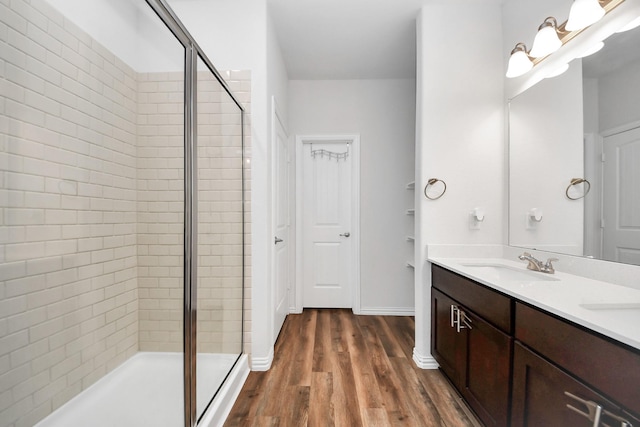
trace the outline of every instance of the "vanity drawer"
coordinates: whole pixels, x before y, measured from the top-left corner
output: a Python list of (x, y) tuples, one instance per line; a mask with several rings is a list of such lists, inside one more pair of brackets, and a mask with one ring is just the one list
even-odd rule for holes
[(512, 299), (488, 288), (474, 281), (459, 275), (432, 263), (432, 286), (438, 289), (503, 331), (510, 335), (512, 334)]
[(524, 304), (516, 302), (515, 338), (591, 386), (616, 401), (636, 416), (640, 416), (640, 353), (621, 344), (615, 343), (589, 331)]

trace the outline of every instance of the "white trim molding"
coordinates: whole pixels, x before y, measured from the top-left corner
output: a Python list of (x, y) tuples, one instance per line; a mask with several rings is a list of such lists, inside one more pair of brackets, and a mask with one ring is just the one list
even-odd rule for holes
[(205, 413), (199, 425), (210, 427), (218, 427), (223, 426), (250, 372), (248, 364), (248, 358), (246, 354), (243, 354), (238, 361), (231, 372), (214, 400)]
[(360, 312), (353, 314), (366, 315), (370, 315), (393, 316), (415, 316), (415, 311), (414, 307), (372, 307), (362, 308), (361, 306)]
[(418, 353), (414, 346), (413, 353), (413, 361), (419, 368), (424, 369), (438, 369), (439, 366), (435, 359), (430, 355), (426, 356)]
[(266, 371), (270, 369), (274, 358), (274, 347), (271, 345), (268, 355), (264, 357), (256, 357), (252, 355), (251, 360), (251, 371)]

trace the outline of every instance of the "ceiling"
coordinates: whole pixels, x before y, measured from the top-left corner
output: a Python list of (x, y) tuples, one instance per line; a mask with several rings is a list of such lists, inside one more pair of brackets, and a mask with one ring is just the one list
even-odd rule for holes
[(268, 0), (269, 9), (279, 41), (290, 79), (362, 79), (415, 78), (416, 54), (416, 39), (415, 20), (422, 5), (427, 0)]

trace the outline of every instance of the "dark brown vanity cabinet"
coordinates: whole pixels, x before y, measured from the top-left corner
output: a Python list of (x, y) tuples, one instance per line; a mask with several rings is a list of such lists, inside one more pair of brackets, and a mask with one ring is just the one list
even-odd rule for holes
[[(512, 427), (545, 425), (552, 426), (604, 426), (619, 427), (640, 426), (640, 421), (633, 414), (640, 415), (640, 353), (589, 331), (524, 304), (516, 303), (515, 337), (518, 341), (514, 354), (513, 372)], [(595, 419), (598, 413), (601, 420)]]
[(602, 427), (640, 427), (640, 351), (495, 291), (483, 285), (438, 266), (432, 264), (432, 329), (431, 340), (432, 354), (445, 374), (486, 426), (539, 427), (597, 426)]
[[(637, 420), (625, 413), (615, 404), (565, 372), (558, 367), (516, 342), (514, 352), (512, 414), (511, 423), (512, 427), (537, 426), (555, 426), (590, 427), (596, 425), (600, 426), (623, 427), (637, 426)], [(599, 421), (595, 419), (599, 410)], [(621, 424), (626, 421), (627, 425)]]
[(477, 312), (482, 312), (496, 323), (510, 328), (510, 303), (509, 299), (474, 282), (434, 265), (432, 280), (432, 353), (443, 371), (483, 422), (486, 426), (507, 426), (509, 421), (510, 368), (513, 339)]

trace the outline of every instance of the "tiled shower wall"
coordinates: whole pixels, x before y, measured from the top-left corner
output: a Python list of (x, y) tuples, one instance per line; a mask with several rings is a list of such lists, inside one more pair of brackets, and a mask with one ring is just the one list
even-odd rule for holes
[(0, 131), (2, 135), (2, 243), (0, 333), (0, 424), (29, 426), (91, 384), (137, 351), (138, 345), (136, 222), (136, 76), (133, 70), (57, 13), (39, 2), (37, 8), (24, 1), (10, 1), (10, 8), (0, 3), (2, 52), (1, 77), (3, 99)]
[[(182, 328), (183, 298), (182, 292), (183, 208), (183, 140), (182, 136), (183, 82), (181, 73), (139, 73), (138, 98), (139, 105), (138, 126), (138, 256), (140, 339), (140, 349), (144, 351), (182, 351)], [(238, 108), (209, 71), (199, 71), (198, 76), (198, 223), (198, 322), (197, 329), (198, 351), (236, 353), (241, 352), (242, 284), (242, 124)], [(229, 84), (242, 87), (242, 81), (233, 79), (250, 77), (246, 72), (228, 73)], [(249, 100), (250, 94), (246, 88), (244, 92), (239, 91), (236, 96)]]
[(139, 331), (140, 351), (182, 351), (183, 279), (183, 242), (184, 210), (183, 206), (184, 172), (184, 132), (183, 128), (184, 92), (183, 73), (144, 73), (138, 75), (138, 251)]
[[(0, 426), (31, 426), (139, 350), (147, 348), (177, 350), (165, 345), (182, 332), (174, 313), (182, 306), (180, 288), (182, 207), (181, 148), (172, 145), (182, 136), (154, 139), (143, 127), (151, 121), (166, 123), (176, 132), (178, 116), (167, 117), (159, 109), (155, 118), (148, 115), (145, 84), (153, 80), (174, 89), (177, 82), (168, 75), (138, 74), (43, 1), (0, 0), (0, 148)], [(249, 82), (241, 73), (229, 86), (243, 89), (241, 96), (248, 100)], [(161, 167), (164, 183), (153, 181), (152, 170)], [(156, 304), (167, 310), (158, 316), (148, 309)], [(232, 311), (238, 310), (237, 295), (233, 295)], [(212, 341), (206, 350), (221, 349)], [(229, 321), (238, 323), (234, 311)], [(164, 140), (162, 149), (152, 145)]]

